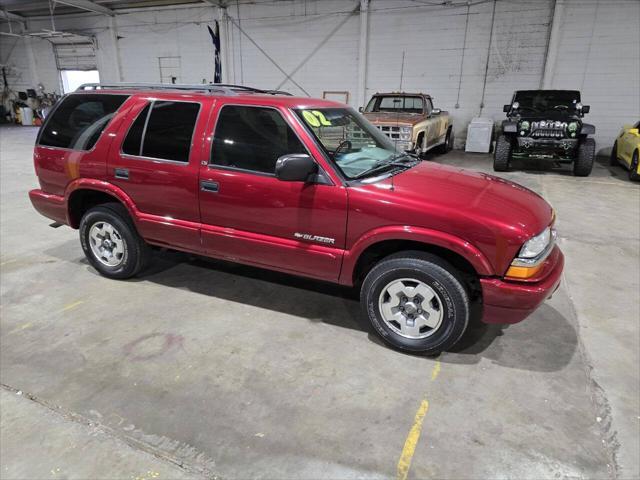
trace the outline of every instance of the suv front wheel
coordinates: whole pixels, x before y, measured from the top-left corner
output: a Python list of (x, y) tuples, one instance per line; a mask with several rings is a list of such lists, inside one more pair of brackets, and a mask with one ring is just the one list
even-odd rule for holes
[(407, 251), (387, 257), (373, 267), (364, 280), (361, 291), (361, 304), (374, 329), (386, 342), (402, 350), (432, 354), (437, 354), (453, 346), (460, 338), (466, 329), (469, 319), (469, 296), (455, 269), (438, 257), (422, 252)]
[(124, 279), (132, 277), (145, 268), (150, 259), (151, 253), (148, 246), (137, 232), (124, 206), (117, 203), (109, 203), (90, 208), (81, 219), (79, 231), (81, 244), (86, 257), (93, 267), (104, 276), (116, 279)]
[(589, 176), (593, 168), (595, 155), (595, 140), (592, 138), (585, 138), (579, 145), (577, 155), (574, 161), (573, 172), (575, 176)]

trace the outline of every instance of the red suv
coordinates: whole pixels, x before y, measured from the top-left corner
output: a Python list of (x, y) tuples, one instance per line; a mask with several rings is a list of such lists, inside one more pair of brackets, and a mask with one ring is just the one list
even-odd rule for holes
[(554, 292), (560, 281), (564, 256), (555, 244), (554, 211), (540, 196), (516, 184), (492, 176), (426, 162), (395, 148), (388, 138), (356, 111), (342, 104), (235, 86), (212, 85), (188, 86), (120, 85), (87, 85), (63, 98), (46, 120), (38, 136), (33, 158), (40, 187), (29, 194), (34, 207), (45, 216), (79, 230), (81, 245), (90, 263), (105, 277), (124, 279), (137, 274), (147, 265), (153, 247), (165, 247), (359, 288), (363, 310), (378, 333), (390, 344), (404, 350), (435, 353), (451, 347), (467, 329), (472, 301), (482, 302), (484, 323), (514, 323), (523, 320)]

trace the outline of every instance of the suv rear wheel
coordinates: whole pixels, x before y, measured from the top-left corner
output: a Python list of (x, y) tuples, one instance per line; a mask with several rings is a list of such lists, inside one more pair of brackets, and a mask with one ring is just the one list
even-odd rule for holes
[(512, 153), (512, 143), (510, 138), (505, 135), (501, 135), (497, 138), (494, 155), (494, 170), (501, 172), (506, 171), (509, 169)]
[(104, 276), (116, 279), (124, 279), (132, 277), (146, 267), (150, 259), (151, 253), (148, 246), (137, 232), (124, 206), (117, 203), (109, 203), (90, 208), (81, 219), (79, 231), (81, 244), (86, 257), (93, 267)]
[(457, 271), (450, 265), (438, 257), (420, 251), (407, 251), (387, 257), (374, 266), (365, 278), (361, 291), (361, 305), (377, 333), (387, 342), (393, 346), (402, 350), (432, 354), (436, 354), (453, 346), (460, 338), (466, 329), (469, 319), (469, 297)]
[(592, 138), (586, 138), (579, 144), (577, 156), (574, 161), (573, 172), (575, 176), (589, 176), (592, 170), (595, 156), (595, 140)]

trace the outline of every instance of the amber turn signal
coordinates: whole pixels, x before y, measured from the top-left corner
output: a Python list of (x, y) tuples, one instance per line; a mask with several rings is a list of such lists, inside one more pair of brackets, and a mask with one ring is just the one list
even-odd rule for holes
[(510, 266), (506, 274), (506, 278), (521, 279), (528, 279), (534, 276), (539, 272), (542, 267), (542, 264), (530, 267), (516, 266)]

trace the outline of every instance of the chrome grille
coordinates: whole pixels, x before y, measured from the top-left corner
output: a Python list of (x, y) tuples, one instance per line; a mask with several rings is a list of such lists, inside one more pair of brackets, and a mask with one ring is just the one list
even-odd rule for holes
[(399, 126), (389, 125), (376, 125), (378, 129), (382, 131), (383, 133), (389, 137), (389, 138), (398, 140), (401, 139), (400, 131), (400, 127)]
[(566, 138), (567, 122), (563, 122), (550, 120), (542, 120), (540, 121), (535, 121), (531, 123), (531, 137), (538, 138)]

